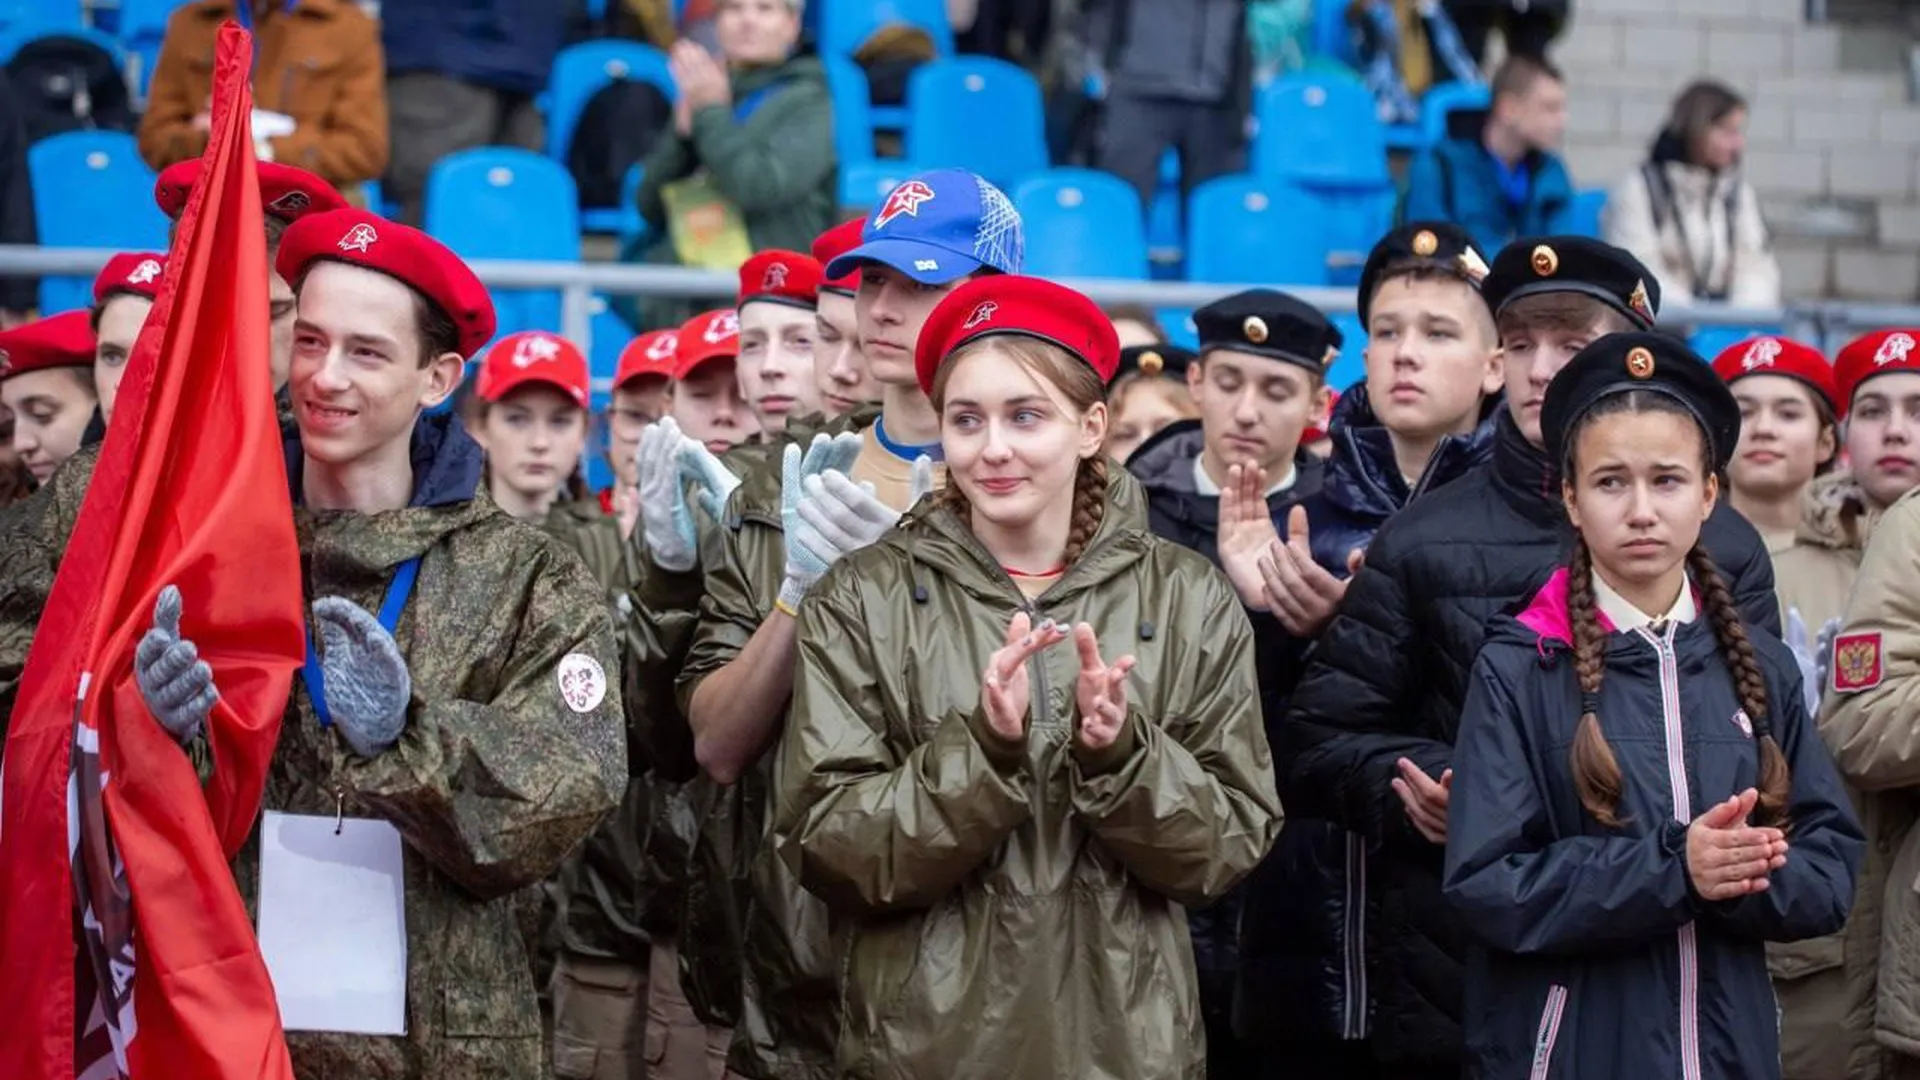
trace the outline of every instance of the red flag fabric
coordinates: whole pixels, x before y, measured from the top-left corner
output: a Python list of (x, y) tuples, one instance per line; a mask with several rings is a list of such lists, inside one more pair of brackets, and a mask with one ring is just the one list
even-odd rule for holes
[[(251, 41), (230, 22), (218, 40), (210, 138), (202, 179), (180, 219), (164, 286), (130, 361), (105, 444), (21, 680), (0, 769), (0, 1076), (13, 1080), (72, 1080), (77, 1076), (292, 1080), (270, 977), (228, 865), (254, 824), (304, 636), (297, 543), (269, 372), (268, 271), (250, 124)], [(157, 594), (177, 585), (185, 602), (181, 630), (211, 665), (221, 698), (207, 726), (212, 765), (209, 782), (146, 710), (132, 675), (133, 649), (152, 623)], [(112, 1032), (110, 1056), (76, 1055), (76, 1031)]]

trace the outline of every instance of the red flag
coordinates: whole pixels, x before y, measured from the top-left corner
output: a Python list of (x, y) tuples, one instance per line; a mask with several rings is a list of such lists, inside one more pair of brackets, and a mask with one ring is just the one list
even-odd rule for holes
[[(137, 1079), (292, 1080), (270, 978), (227, 863), (252, 829), (304, 638), (297, 544), (269, 373), (268, 270), (250, 124), (251, 39), (231, 22), (219, 32), (207, 168), (180, 219), (164, 285), (128, 367), (110, 430), (18, 690), (0, 782), (0, 1075), (11, 1080), (74, 1080), (77, 1029), (113, 1036), (108, 1057), (79, 1056), (80, 1069)], [(156, 595), (170, 583), (184, 596), (182, 631), (211, 665), (221, 698), (208, 726), (214, 771), (204, 789), (190, 760), (147, 712), (132, 675), (133, 648), (152, 623)]]

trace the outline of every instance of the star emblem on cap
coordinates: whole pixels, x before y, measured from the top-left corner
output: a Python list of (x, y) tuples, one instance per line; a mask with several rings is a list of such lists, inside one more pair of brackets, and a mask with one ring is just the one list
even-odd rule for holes
[(917, 211), (922, 204), (935, 198), (936, 194), (928, 185), (919, 180), (911, 180), (897, 186), (889, 195), (872, 222), (875, 229), (885, 228), (893, 219), (903, 214), (917, 218)]
[(360, 223), (353, 226), (338, 243), (339, 250), (346, 252), (368, 252), (372, 244), (379, 240), (378, 234), (370, 224)]
[(1432, 231), (1423, 229), (1416, 233), (1411, 242), (1411, 250), (1418, 256), (1426, 257), (1434, 255), (1438, 249), (1438, 238)]
[(1782, 346), (1777, 339), (1769, 337), (1757, 339), (1748, 349), (1741, 360), (1742, 370), (1750, 372), (1763, 367), (1772, 367), (1782, 351)]
[(1895, 333), (1884, 340), (1875, 353), (1873, 361), (1876, 366), (1883, 366), (1889, 363), (1904, 362), (1915, 347), (1915, 339), (1907, 333)]
[(1248, 316), (1244, 321), (1242, 326), (1243, 334), (1250, 343), (1258, 345), (1267, 341), (1269, 334), (1269, 329), (1265, 321), (1258, 316)]
[(663, 361), (676, 355), (677, 351), (677, 337), (671, 334), (664, 334), (652, 342), (645, 351), (645, 355), (648, 359), (656, 361)]
[(1653, 375), (1655, 368), (1655, 359), (1651, 351), (1644, 347), (1636, 346), (1627, 353), (1626, 360), (1626, 367), (1629, 374), (1636, 379), (1647, 379)]
[(729, 309), (713, 319), (703, 333), (703, 340), (709, 344), (716, 344), (738, 336), (739, 324), (737, 312)]
[(1530, 264), (1537, 276), (1544, 277), (1552, 276), (1557, 270), (1559, 266), (1559, 257), (1552, 247), (1544, 244), (1535, 247), (1531, 253)]
[(557, 359), (560, 351), (560, 343), (553, 338), (543, 335), (533, 335), (522, 340), (516, 348), (511, 361), (515, 367), (524, 369), (536, 363), (551, 362)]
[(991, 320), (997, 311), (999, 306), (997, 302), (989, 300), (982, 302), (974, 308), (963, 324), (962, 330), (970, 330)]
[(147, 259), (141, 261), (127, 276), (128, 283), (136, 285), (146, 285), (157, 279), (163, 269), (157, 260)]
[(1654, 320), (1654, 314), (1647, 289), (1644, 280), (1637, 280), (1635, 286), (1628, 299), (1628, 304), (1631, 309), (1650, 321)]
[(761, 287), (763, 291), (771, 292), (783, 288), (786, 284), (789, 273), (786, 263), (774, 262), (767, 267), (763, 276)]
[(1165, 367), (1165, 360), (1159, 352), (1149, 350), (1141, 354), (1138, 361), (1138, 367), (1141, 372), (1147, 375), (1159, 375)]

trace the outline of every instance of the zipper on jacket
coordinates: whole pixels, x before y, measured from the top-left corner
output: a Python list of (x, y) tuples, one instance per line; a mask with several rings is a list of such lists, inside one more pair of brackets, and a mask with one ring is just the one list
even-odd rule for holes
[(1559, 984), (1549, 986), (1537, 1031), (1529, 1080), (1547, 1080), (1550, 1071), (1552, 1055), (1560, 1028), (1568, 996), (1568, 988)]
[(1341, 1036), (1349, 1041), (1366, 1038), (1367, 996), (1365, 941), (1366, 851), (1362, 837), (1354, 832), (1345, 832), (1346, 886), (1343, 904), (1344, 999)]
[[(1672, 643), (1679, 623), (1669, 621), (1658, 635), (1645, 626), (1635, 631), (1655, 648), (1658, 659), (1664, 732), (1674, 820), (1684, 827), (1691, 823), (1691, 800), (1686, 770), (1685, 741), (1678, 681), (1677, 659)], [(1682, 1080), (1701, 1080), (1698, 1024), (1698, 982), (1697, 929), (1692, 921), (1679, 928), (1677, 939), (1680, 986), (1678, 1019)]]
[[(1034, 724), (1044, 716), (1049, 708), (1049, 695), (1043, 654), (1036, 654), (1029, 661), (1033, 685), (1030, 699), (1028, 723), (1030, 732)], [(1037, 626), (1042, 618), (1038, 608), (1032, 601), (1028, 601), (1022, 607), (1029, 615), (1031, 625)], [(1075, 732), (1069, 731), (1068, 738), (1070, 742), (1075, 737)]]

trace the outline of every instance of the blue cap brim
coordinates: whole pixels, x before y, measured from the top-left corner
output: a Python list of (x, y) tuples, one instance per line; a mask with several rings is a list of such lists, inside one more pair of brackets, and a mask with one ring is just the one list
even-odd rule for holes
[[(873, 262), (887, 266), (924, 285), (947, 285), (979, 270), (985, 263), (929, 243), (901, 238), (883, 238), (867, 242), (835, 258), (826, 267), (825, 276), (830, 279), (839, 278), (858, 270), (863, 263)], [(938, 269), (919, 269), (919, 263), (931, 261)]]

